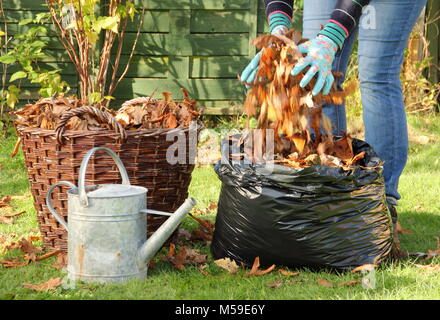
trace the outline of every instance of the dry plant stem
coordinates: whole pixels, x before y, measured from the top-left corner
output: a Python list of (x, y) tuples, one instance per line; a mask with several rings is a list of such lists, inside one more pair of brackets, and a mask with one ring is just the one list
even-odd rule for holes
[[(90, 92), (91, 88), (91, 77), (89, 67), (90, 47), (89, 43), (88, 38), (85, 33), (84, 22), (81, 1), (78, 4), (78, 18), (75, 18), (76, 25), (77, 27), (74, 31), (77, 42), (80, 55), (80, 59), (81, 67), (83, 71), (82, 79), (83, 79), (84, 86), (81, 97), (84, 102), (87, 96)], [(74, 6), (73, 0), (71, 0), (71, 5)]]
[(108, 92), (108, 95), (112, 96), (115, 90), (125, 76), (129, 69), (139, 38), (144, 20), (145, 12), (145, 8), (143, 8), (142, 11), (140, 23), (139, 23), (135, 40), (132, 46), (128, 60), (124, 70), (118, 80), (116, 80), (117, 73), (119, 65), (120, 57), (122, 53), (123, 38), (126, 28), (126, 24), (121, 32), (121, 37), (117, 39), (119, 40), (117, 55), (115, 61), (115, 67), (114, 65), (111, 81)]
[[(110, 61), (111, 49), (113, 46), (116, 36), (114, 32), (110, 30), (105, 30), (105, 38), (103, 47), (101, 52), (100, 59), (99, 69), (96, 82), (98, 91), (102, 93), (105, 89), (105, 85), (107, 72)], [(111, 0), (109, 5), (108, 16), (114, 16), (116, 13), (118, 1)], [(124, 21), (122, 29), (126, 26), (126, 18)]]
[[(5, 42), (3, 43), (0, 39), (0, 46), (1, 54), (6, 54), (8, 51), (8, 45), (11, 38), (9, 38), (8, 33), (8, 25), (3, 6), (3, 0), (0, 0), (0, 17), (2, 18), (4, 22), (3, 29)], [(2, 89), (6, 88), (6, 80), (7, 76), (8, 64), (2, 64)], [(0, 114), (3, 114), (3, 108), (4, 106), (2, 104), (1, 108), (1, 112)]]
[[(62, 27), (59, 20), (56, 12), (56, 8), (54, 6), (52, 1), (46, 0), (46, 3), (50, 11), (53, 24), (58, 31), (57, 36), (61, 43), (65, 49), (70, 59), (74, 65), (77, 72), (80, 78), (83, 79), (82, 74), (83, 74), (79, 60), (75, 50), (74, 46), (71, 41), (67, 38), (65, 30)], [(81, 88), (81, 97), (83, 93), (83, 88), (80, 82)]]
[[(138, 30), (135, 41), (132, 47), (128, 61), (121, 76), (117, 77), (118, 70), (122, 53), (123, 44), (129, 17), (128, 13), (119, 23), (118, 28), (118, 34), (110, 30), (105, 30), (102, 48), (98, 59), (97, 73), (95, 74), (95, 56), (93, 55), (94, 45), (90, 40), (86, 33), (84, 17), (83, 5), (81, 1), (68, 0), (68, 3), (76, 8), (75, 13), (75, 28), (65, 30), (61, 23), (63, 18), (62, 13), (62, 9), (63, 3), (46, 0), (46, 3), (50, 11), (52, 21), (57, 31), (58, 39), (65, 49), (77, 72), (79, 79), (79, 94), (81, 101), (87, 102), (88, 98), (91, 93), (98, 92), (103, 96), (111, 96), (127, 72), (135, 51), (143, 22), (145, 9), (142, 12), (142, 18)], [(112, 59), (111, 50), (116, 41), (118, 38), (118, 47), (116, 53), (110, 84), (107, 91), (107, 76), (109, 68)], [(109, 0), (107, 15), (111, 17), (116, 16), (121, 0)], [(106, 101), (102, 107), (105, 107), (109, 101)]]

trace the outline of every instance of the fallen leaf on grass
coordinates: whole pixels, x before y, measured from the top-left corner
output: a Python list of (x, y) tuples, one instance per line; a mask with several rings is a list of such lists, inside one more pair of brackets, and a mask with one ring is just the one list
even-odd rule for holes
[(25, 213), (26, 213), (26, 211), (23, 211), (9, 215), (5, 216), (6, 217), (10, 218), (19, 216)]
[(210, 220), (198, 218), (191, 214), (188, 214), (199, 223), (199, 228), (196, 229), (192, 231), (191, 236), (191, 240), (199, 240), (208, 242), (212, 240), (214, 230), (215, 226), (214, 225)]
[(235, 261), (229, 258), (224, 258), (216, 260), (213, 262), (218, 266), (228, 271), (228, 273), (233, 274), (234, 274), (238, 271), (239, 267)]
[(191, 238), (191, 232), (186, 229), (182, 228), (178, 228), (177, 232), (176, 233), (176, 237), (178, 241), (181, 240), (185, 241), (189, 241)]
[(309, 280), (308, 278), (303, 278), (305, 279), (298, 279), (285, 281), (286, 284), (293, 284), (303, 282), (305, 282)]
[(11, 196), (7, 196), (0, 199), (0, 208), (6, 207), (9, 206), (9, 202), (12, 200)]
[(207, 260), (207, 254), (200, 254), (200, 252), (196, 249), (186, 248), (186, 263), (193, 264), (198, 264), (205, 263)]
[(206, 264), (202, 265), (200, 265), (199, 264), (198, 269), (203, 275), (207, 276), (210, 275), (208, 271), (204, 270), (209, 266)]
[(22, 138), (20, 137), (19, 137), (16, 142), (12, 152), (10, 156), (12, 158), (14, 158), (18, 152), (19, 150), (19, 146), (20, 148)]
[(31, 198), (27, 195), (14, 195), (9, 197), (13, 200), (23, 200)]
[(345, 282), (337, 285), (340, 287), (348, 287), (353, 286), (360, 283), (360, 281), (358, 280), (353, 280), (346, 282)]
[(206, 208), (202, 209), (197, 208), (193, 209), (193, 214), (196, 215), (205, 215), (211, 213), (212, 211), (217, 209), (218, 205), (219, 204), (215, 202), (211, 202)]
[(424, 145), (428, 144), (431, 140), (430, 137), (422, 135), (421, 136), (417, 136), (413, 137), (413, 139), (416, 143)]
[(207, 262), (207, 254), (200, 254), (199, 250), (189, 248), (184, 246), (177, 250), (176, 251), (175, 245), (171, 243), (168, 256), (165, 257), (164, 260), (170, 262), (176, 270), (181, 270), (185, 269), (185, 264), (199, 264)]
[(277, 281), (273, 283), (267, 283), (266, 286), (273, 288), (277, 288), (284, 284), (284, 281), (280, 280), (278, 281)]
[(247, 276), (259, 276), (267, 274), (271, 272), (275, 269), (275, 268), (277, 266), (273, 265), (268, 268), (264, 270), (261, 270), (259, 269), (260, 265), (260, 261), (259, 257), (256, 257), (253, 264), (252, 268), (249, 273), (245, 274)]
[(62, 282), (61, 278), (52, 278), (47, 281), (43, 283), (38, 284), (24, 283), (23, 286), (24, 287), (32, 290), (39, 291), (55, 290), (58, 286), (60, 286)]
[(279, 273), (285, 276), (296, 276), (300, 274), (299, 272), (294, 272), (286, 270), (281, 269), (277, 271), (279, 272)]
[(62, 269), (67, 267), (67, 253), (63, 252), (62, 253), (60, 252), (57, 256), (55, 262), (50, 266), (57, 269)]
[(0, 223), (9, 224), (13, 223), (15, 219), (14, 218), (26, 212), (24, 211), (22, 211), (17, 213), (9, 215), (0, 215)]
[(332, 287), (334, 284), (331, 282), (325, 279), (316, 279), (316, 281), (319, 285), (327, 287)]
[(413, 232), (409, 230), (407, 230), (403, 228), (402, 227), (400, 223), (401, 222), (397, 222), (396, 227), (398, 235), (399, 234), (413, 234)]
[(0, 223), (5, 224), (12, 224), (14, 221), (14, 219), (6, 216), (0, 216)]
[(20, 257), (16, 257), (5, 260), (0, 260), (0, 265), (1, 265), (6, 268), (12, 268), (25, 266), (29, 264), (31, 260), (28, 258), (23, 261), (23, 258), (25, 258), (25, 256), (18, 256)]
[(40, 256), (36, 256), (36, 261), (40, 261), (46, 259), (55, 255), (61, 254), (64, 251), (60, 250), (55, 250), (50, 252), (49, 252)]
[(414, 209), (414, 210), (419, 211), (425, 210), (426, 209), (422, 206), (418, 205), (419, 206), (415, 206)]
[(60, 253), (62, 250), (57, 250), (40, 255), (37, 255), (43, 252), (43, 249), (35, 246), (30, 242), (41, 240), (41, 236), (29, 236), (26, 238), (21, 238), (20, 240), (11, 243), (4, 247), (4, 253), (8, 250), (19, 250), (26, 254), (0, 261), (0, 264), (7, 268), (12, 268), (25, 266), (32, 262), (40, 261)]
[(376, 267), (376, 265), (372, 264), (365, 264), (353, 269), (351, 272), (368, 271), (373, 271)]
[(25, 238), (24, 238), (19, 241), (19, 246), (20, 250), (26, 253), (30, 254), (34, 254), (41, 253), (43, 250), (40, 248), (36, 247), (29, 241)]
[(440, 264), (436, 264), (422, 265), (417, 264), (414, 266), (416, 266), (421, 269), (425, 271), (432, 272), (440, 272)]
[(11, 258), (6, 260), (2, 260), (0, 261), (0, 265), (2, 265), (7, 268), (11, 268), (22, 267), (27, 265), (31, 262), (34, 262), (43, 260), (48, 258), (61, 252), (61, 250), (57, 250), (39, 256), (34, 253), (35, 252), (30, 252), (20, 256)]
[(440, 256), (440, 238), (438, 237), (436, 237), (437, 241), (437, 248), (433, 250), (429, 250), (427, 251), (427, 255), (425, 259), (426, 260), (430, 259), (434, 257)]
[(307, 281), (310, 279), (305, 278), (303, 279), (299, 279), (284, 281), (283, 280), (279, 280), (273, 283), (267, 283), (266, 286), (273, 288), (277, 288), (283, 285), (288, 284), (294, 284)]

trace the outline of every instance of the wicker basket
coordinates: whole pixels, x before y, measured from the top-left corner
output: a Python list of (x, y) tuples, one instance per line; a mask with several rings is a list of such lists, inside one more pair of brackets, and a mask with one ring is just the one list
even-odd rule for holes
[[(55, 130), (46, 130), (37, 128), (17, 127), (17, 131), (22, 139), (22, 146), (39, 224), (45, 248), (67, 250), (67, 232), (55, 219), (49, 212), (45, 202), (46, 194), (49, 186), (59, 181), (69, 181), (77, 185), (78, 172), (83, 157), (88, 150), (94, 147), (103, 146), (110, 148), (117, 153), (123, 162), (129, 175), (131, 184), (148, 188), (147, 203), (148, 208), (168, 212), (174, 212), (184, 201), (188, 196), (188, 190), (194, 165), (194, 158), (186, 164), (170, 165), (166, 158), (167, 148), (175, 142), (165, 139), (170, 129), (125, 131), (114, 119), (110, 114), (91, 107), (80, 107), (63, 114)], [(108, 155), (99, 153), (95, 155), (88, 167), (86, 178), (86, 184), (97, 184), (120, 183), (120, 177), (116, 166)], [(88, 113), (101, 121), (107, 122), (115, 130), (75, 131), (64, 131), (64, 126), (70, 118), (84, 113)], [(67, 220), (67, 188), (61, 187), (54, 191), (52, 198), (54, 208)], [(153, 232), (166, 220), (166, 216), (159, 216), (149, 215), (147, 222), (149, 234)], [(189, 127), (181, 128), (187, 139), (189, 134)], [(198, 129), (202, 128), (199, 123)]]

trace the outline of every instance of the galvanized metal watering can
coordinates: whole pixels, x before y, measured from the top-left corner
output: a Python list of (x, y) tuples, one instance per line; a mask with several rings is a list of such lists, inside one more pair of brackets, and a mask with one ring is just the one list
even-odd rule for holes
[[(47, 194), (46, 201), (48, 208), (58, 221), (68, 232), (68, 279), (102, 283), (121, 282), (134, 278), (144, 278), (147, 274), (147, 264), (174, 231), (185, 216), (196, 203), (194, 199), (188, 199), (172, 214), (159, 211), (146, 209), (146, 202), (147, 188), (130, 185), (129, 177), (121, 160), (112, 150), (102, 147), (97, 147), (88, 151), (81, 164), (79, 174), (78, 187), (68, 181), (60, 181), (50, 187)], [(85, 186), (85, 177), (88, 162), (94, 153), (101, 150), (107, 152), (114, 160), (122, 177), (122, 184), (113, 184)], [(65, 185), (71, 188), (68, 192), (68, 224), (54, 209), (51, 203), (51, 192), (59, 185)], [(169, 216), (165, 223), (147, 240), (146, 229), (146, 214), (156, 214)]]

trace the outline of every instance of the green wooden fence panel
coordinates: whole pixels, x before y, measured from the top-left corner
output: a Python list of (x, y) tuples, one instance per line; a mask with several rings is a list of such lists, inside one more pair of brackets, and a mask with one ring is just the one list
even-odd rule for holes
[[(139, 39), (131, 65), (124, 79), (114, 94), (116, 100), (112, 102), (112, 107), (118, 107), (122, 102), (135, 97), (148, 95), (156, 90), (158, 95), (164, 91), (171, 91), (175, 98), (183, 98), (180, 88), (185, 87), (192, 97), (197, 99), (207, 114), (242, 113), (241, 105), (245, 97), (245, 90), (236, 77), (256, 53), (256, 49), (249, 43), (260, 33), (267, 32), (267, 24), (261, 0), (134, 0), (139, 10), (134, 22), (129, 24), (125, 35), (119, 73), (125, 68), (141, 17), (142, 8), (144, 8), (144, 18)], [(33, 17), (39, 12), (45, 11), (44, 0), (6, 0), (4, 6), (6, 11), (8, 26), (13, 34), (28, 27), (18, 25), (20, 20)], [(62, 76), (68, 80), (75, 92), (77, 85), (77, 80), (74, 68), (54, 34), (54, 30), (50, 25), (48, 36), (43, 38), (48, 42), (50, 58), (43, 62), (48, 66), (62, 69)], [(32, 92), (33, 86), (26, 87)], [(18, 69), (14, 66), (10, 72)]]

